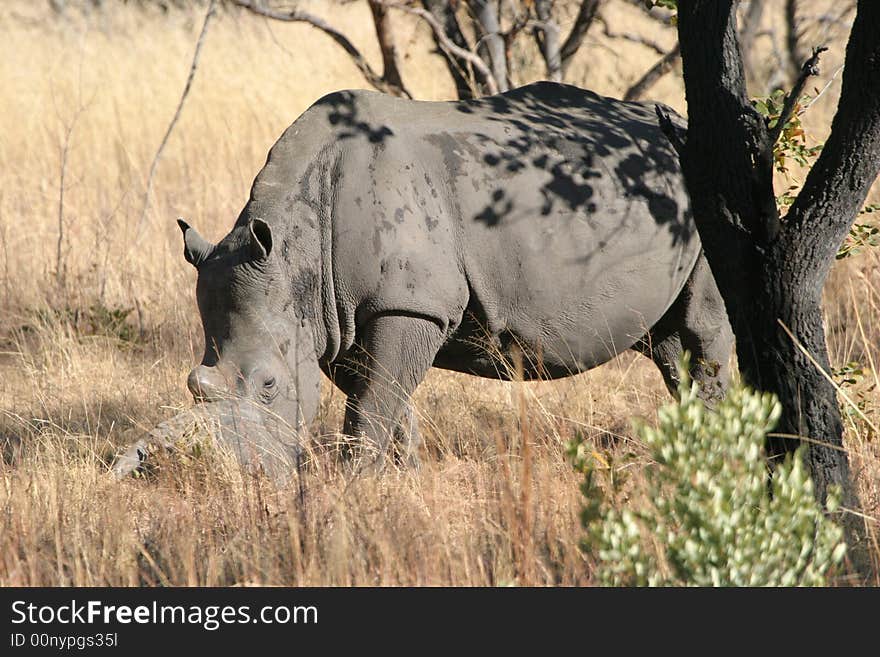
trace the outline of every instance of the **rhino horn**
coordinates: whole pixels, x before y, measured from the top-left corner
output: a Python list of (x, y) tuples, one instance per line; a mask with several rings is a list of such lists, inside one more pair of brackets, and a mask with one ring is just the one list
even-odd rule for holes
[(271, 229), (265, 221), (259, 218), (255, 218), (249, 223), (250, 241), (251, 252), (254, 259), (260, 259), (268, 257), (272, 249), (272, 236)]
[(184, 255), (187, 261), (194, 266), (197, 267), (208, 257), (215, 247), (200, 235), (180, 217), (177, 222), (183, 234), (184, 242)]

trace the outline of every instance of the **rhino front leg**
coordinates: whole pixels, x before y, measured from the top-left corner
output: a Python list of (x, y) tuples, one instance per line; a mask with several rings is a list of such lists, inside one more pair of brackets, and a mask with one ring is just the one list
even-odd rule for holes
[(415, 414), (411, 406), (410, 396), (426, 374), (443, 342), (442, 329), (433, 321), (423, 317), (388, 314), (377, 316), (365, 327), (360, 345), (346, 367), (349, 386), (344, 430), (345, 434), (363, 440), (367, 449), (375, 452), (374, 462), (378, 470), (382, 468), (393, 439), (395, 451), (407, 465), (414, 466), (418, 464), (417, 452), (420, 440)]

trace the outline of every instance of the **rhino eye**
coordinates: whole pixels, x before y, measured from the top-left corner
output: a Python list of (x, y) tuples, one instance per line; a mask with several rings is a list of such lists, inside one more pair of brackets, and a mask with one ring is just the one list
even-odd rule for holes
[(264, 382), (264, 388), (269, 389), (273, 388), (275, 386), (276, 382), (276, 381), (275, 377), (268, 377)]

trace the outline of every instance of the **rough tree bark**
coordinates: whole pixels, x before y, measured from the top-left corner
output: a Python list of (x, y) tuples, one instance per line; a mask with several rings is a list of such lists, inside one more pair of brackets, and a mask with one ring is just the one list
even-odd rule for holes
[[(675, 134), (666, 122), (667, 133), (677, 143), (698, 229), (707, 257), (725, 301), (737, 341), (739, 367), (746, 384), (778, 394), (784, 409), (776, 437), (770, 439), (769, 450), (776, 455), (793, 450), (805, 437), (816, 494), (823, 501), (830, 484), (842, 485), (845, 507), (859, 508), (846, 453), (842, 448), (842, 424), (834, 388), (780, 326), (784, 324), (824, 370), (830, 369), (821, 310), (822, 288), (836, 252), (852, 224), (880, 167), (880, 2), (861, 0), (848, 45), (840, 101), (827, 143), (785, 218), (781, 220), (775, 204), (772, 183), (772, 145), (770, 132), (746, 96), (742, 58), (736, 33), (736, 0), (679, 0), (678, 23), (689, 117), (686, 138)], [(867, 570), (864, 554), (855, 545), (865, 533), (860, 521), (850, 513), (843, 516), (857, 570)]]

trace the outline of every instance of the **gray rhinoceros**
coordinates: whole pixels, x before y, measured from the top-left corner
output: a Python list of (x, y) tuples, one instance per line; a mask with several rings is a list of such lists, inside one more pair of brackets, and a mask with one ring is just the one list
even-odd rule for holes
[(294, 428), (311, 421), (318, 407), (321, 370), (347, 395), (344, 433), (376, 448), (380, 464), (392, 444), (399, 455), (413, 459), (419, 433), (408, 399), (431, 366), (492, 378), (559, 378), (588, 370), (633, 347), (653, 359), (670, 387), (676, 382), (675, 363), (684, 348), (692, 352), (694, 375), (706, 391), (723, 390), (732, 338), (723, 304), (701, 251), (677, 157), (658, 126), (653, 106), (610, 99), (571, 86), (542, 82), (491, 97), (459, 102), (416, 102), (365, 91), (340, 91), (321, 98), (287, 129), (272, 149), (231, 232), (214, 246), (181, 220), (187, 260), (198, 269), (197, 299), (205, 334), (205, 358), (189, 375), (188, 385), (198, 403), (233, 397), (258, 403)]

